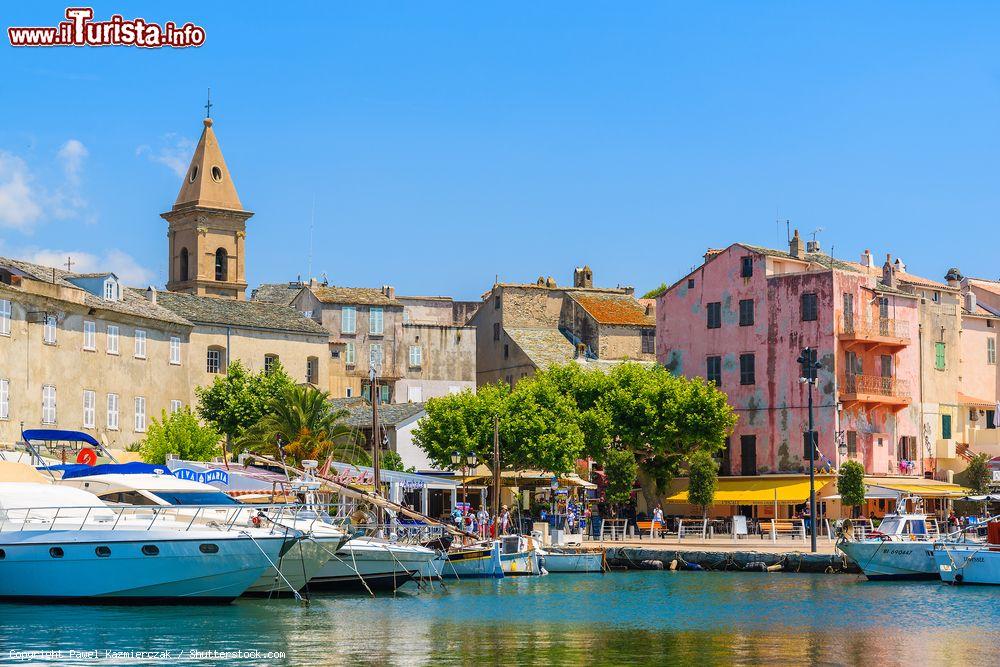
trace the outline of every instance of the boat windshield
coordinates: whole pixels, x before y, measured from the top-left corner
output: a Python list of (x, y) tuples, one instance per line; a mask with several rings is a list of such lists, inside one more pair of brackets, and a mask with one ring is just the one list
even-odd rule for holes
[(893, 535), (898, 534), (900, 525), (900, 519), (896, 518), (885, 518), (878, 527), (878, 531), (886, 535)]
[(908, 534), (919, 535), (927, 535), (928, 533), (925, 520), (921, 519), (911, 519), (909, 522), (909, 527)]
[(241, 503), (223, 492), (201, 491), (164, 491), (156, 490), (155, 495), (170, 505), (234, 505)]

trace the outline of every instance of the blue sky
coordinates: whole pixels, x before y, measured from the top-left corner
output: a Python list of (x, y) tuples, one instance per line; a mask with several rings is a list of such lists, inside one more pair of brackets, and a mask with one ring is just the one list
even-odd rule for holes
[[(201, 124), (206, 87), (211, 85), (217, 134), (244, 205), (255, 212), (248, 229), (248, 280), (253, 285), (307, 275), (311, 208), (315, 206), (312, 272), (340, 285), (395, 285), (401, 293), (477, 298), (494, 280), (529, 281), (544, 273), (568, 283), (575, 265), (589, 262), (600, 285), (633, 284), (641, 291), (677, 279), (698, 262), (705, 249), (740, 240), (768, 245), (784, 244), (783, 218), (806, 234), (818, 228), (823, 248), (853, 260), (864, 249), (901, 256), (911, 271), (939, 279), (953, 264), (969, 275), (997, 278), (1000, 205), (1000, 7), (994, 4), (862, 3), (700, 3), (489, 3), (271, 3), (238, 12), (228, 3), (98, 3), (94, 5), (98, 20), (117, 12), (161, 23), (192, 21), (206, 27), (206, 45), (195, 49), (75, 48), (15, 49), (0, 43), (0, 254), (46, 259), (71, 254), (85, 267), (110, 265), (136, 284), (165, 282), (166, 224), (158, 215), (171, 206)], [(40, 2), (4, 7), (0, 24), (56, 25), (66, 5)]]

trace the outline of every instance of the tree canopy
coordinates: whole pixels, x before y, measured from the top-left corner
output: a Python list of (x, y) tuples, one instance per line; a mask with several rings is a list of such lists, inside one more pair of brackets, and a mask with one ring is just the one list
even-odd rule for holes
[(718, 470), (718, 463), (709, 452), (702, 450), (695, 452), (690, 456), (688, 498), (690, 504), (701, 507), (703, 516), (707, 516), (707, 509), (713, 503), (717, 486)]
[(989, 492), (989, 486), (992, 478), (992, 474), (988, 464), (989, 458), (985, 453), (980, 453), (973, 456), (961, 477), (969, 488), (977, 495), (982, 495)]
[(852, 507), (864, 505), (866, 492), (864, 482), (865, 468), (859, 461), (849, 460), (841, 464), (837, 481), (837, 491), (841, 498), (842, 504)]
[(338, 410), (331, 404), (329, 394), (310, 386), (291, 385), (281, 388), (277, 395), (263, 406), (263, 414), (256, 423), (244, 429), (234, 444), (234, 452), (253, 451), (260, 454), (279, 455), (278, 444), (280, 438), (284, 454), (298, 464), (305, 460), (310, 459), (322, 462), (331, 457), (336, 460), (359, 465), (370, 465), (370, 457), (361, 445), (358, 432), (342, 423), (349, 413), (345, 410)]
[(283, 390), (293, 387), (294, 383), (277, 361), (270, 371), (261, 371), (256, 374), (250, 373), (237, 359), (229, 365), (226, 373), (215, 378), (210, 387), (197, 387), (198, 414), (221, 433), (232, 439), (238, 438), (245, 430), (258, 423), (268, 411), (268, 407)]
[(153, 464), (164, 464), (168, 454), (172, 454), (183, 460), (206, 461), (221, 453), (220, 442), (222, 435), (211, 426), (203, 426), (189, 408), (185, 407), (181, 410), (169, 415), (164, 411), (159, 420), (153, 418), (149, 426), (146, 438), (138, 443), (136, 449), (145, 462)]

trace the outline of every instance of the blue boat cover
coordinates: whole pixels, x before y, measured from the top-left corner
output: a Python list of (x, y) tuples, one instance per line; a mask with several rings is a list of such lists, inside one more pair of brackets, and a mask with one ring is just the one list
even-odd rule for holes
[[(155, 474), (158, 470), (161, 474), (173, 476), (170, 470), (165, 465), (154, 465), (138, 462), (132, 462), (123, 464), (104, 464), (92, 466), (82, 465), (65, 466), (62, 479), (68, 479), (105, 474)], [(52, 466), (51, 469), (57, 469), (61, 466)]]
[(84, 442), (93, 446), (99, 449), (103, 449), (96, 439), (88, 434), (78, 431), (51, 429), (31, 429), (22, 431), (22, 436), (25, 441), (53, 441)]

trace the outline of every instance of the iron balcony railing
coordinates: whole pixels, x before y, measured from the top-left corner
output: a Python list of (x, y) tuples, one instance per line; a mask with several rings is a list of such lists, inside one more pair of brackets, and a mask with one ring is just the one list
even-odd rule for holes
[(889, 377), (855, 374), (845, 376), (841, 381), (841, 392), (848, 394), (859, 394), (906, 399), (910, 399), (910, 390), (906, 383), (894, 377)]
[(873, 319), (860, 318), (845, 314), (843, 318), (843, 324), (842, 333), (862, 338), (875, 338), (879, 337), (886, 338), (909, 339), (910, 335), (909, 322), (899, 321), (892, 318), (885, 318), (881, 317)]

